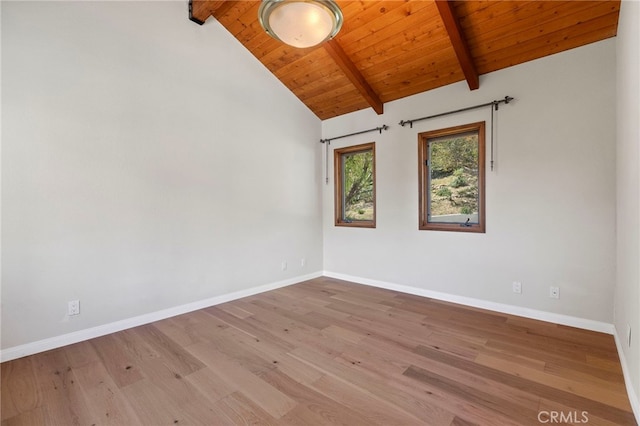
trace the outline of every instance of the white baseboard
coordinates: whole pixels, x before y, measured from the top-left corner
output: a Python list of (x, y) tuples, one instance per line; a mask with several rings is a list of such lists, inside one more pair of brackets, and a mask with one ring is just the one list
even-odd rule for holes
[(626, 388), (630, 403), (637, 423), (640, 424), (640, 401), (638, 395), (633, 387), (631, 382), (631, 378), (626, 359), (625, 354), (622, 348), (621, 342), (617, 330), (613, 333), (616, 345), (622, 368)]
[(503, 313), (549, 322), (564, 325), (610, 334), (614, 334), (615, 329), (613, 324), (543, 311), (467, 297), (423, 289), (415, 287), (397, 284), (327, 271), (324, 271), (324, 276), (401, 292), (435, 299), (488, 310)]
[(249, 296), (287, 286), (322, 276), (322, 272), (318, 271), (313, 273), (259, 286), (222, 295), (142, 315), (74, 332), (4, 349), (0, 351), (0, 362), (4, 362), (45, 351), (76, 343), (164, 319)]

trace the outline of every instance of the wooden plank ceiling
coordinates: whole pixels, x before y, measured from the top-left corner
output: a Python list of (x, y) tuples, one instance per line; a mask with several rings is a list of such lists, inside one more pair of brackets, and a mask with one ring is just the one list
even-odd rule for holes
[(431, 0), (353, 1), (337, 0), (344, 14), (344, 25), (338, 35), (331, 41), (320, 46), (304, 49), (290, 47), (268, 36), (258, 22), (259, 1), (206, 1), (192, 0), (190, 17), (194, 22), (203, 23), (210, 17), (214, 17), (322, 120), (371, 107), (379, 114), (383, 113), (384, 103), (456, 82), (466, 80), (471, 90), (478, 88), (480, 75), (615, 36), (617, 31), (620, 0), (592, 1), (435, 1)]

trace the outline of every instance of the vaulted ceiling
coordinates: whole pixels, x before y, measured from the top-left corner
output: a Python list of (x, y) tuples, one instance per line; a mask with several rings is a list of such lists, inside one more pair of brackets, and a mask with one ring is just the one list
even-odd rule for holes
[(344, 14), (344, 23), (340, 32), (333, 40), (316, 47), (304, 49), (290, 47), (268, 36), (258, 22), (259, 1), (210, 1), (190, 0), (190, 19), (202, 25), (210, 17), (215, 18), (322, 120), (371, 107), (379, 114), (383, 113), (384, 103), (453, 83), (466, 80), (470, 90), (478, 89), (480, 75), (615, 36), (617, 31), (620, 0), (594, 1), (500, 1), (496, 0), (468, 1), (399, 0), (385, 1), (364, 0), (356, 1), (337, 0)]

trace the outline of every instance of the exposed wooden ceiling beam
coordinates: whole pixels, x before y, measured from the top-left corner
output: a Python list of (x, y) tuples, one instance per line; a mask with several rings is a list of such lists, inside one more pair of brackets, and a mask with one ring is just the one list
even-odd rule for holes
[(383, 104), (378, 95), (369, 84), (346, 54), (338, 43), (334, 40), (330, 40), (324, 44), (324, 47), (327, 52), (344, 73), (346, 76), (367, 101), (377, 114), (383, 114)]
[(189, 14), (189, 19), (199, 25), (203, 25), (209, 15), (205, 16), (201, 11), (203, 10), (202, 5), (206, 2), (202, 1), (197, 1), (189, 0), (188, 8)]
[(477, 70), (469, 49), (468, 44), (464, 36), (460, 25), (456, 17), (452, 2), (445, 0), (436, 0), (435, 2), (457, 57), (468, 84), (471, 91), (479, 88), (479, 78)]
[(226, 14), (234, 5), (234, 1), (228, 0), (220, 0), (216, 1), (206, 0), (189, 0), (189, 19), (201, 25), (211, 16), (213, 16), (217, 19)]

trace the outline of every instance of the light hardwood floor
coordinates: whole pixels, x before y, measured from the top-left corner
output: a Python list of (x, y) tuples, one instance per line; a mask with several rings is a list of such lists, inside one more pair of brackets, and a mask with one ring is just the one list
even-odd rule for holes
[(177, 425), (275, 424), (292, 425), (535, 425), (555, 419), (590, 425), (635, 425), (612, 336), (443, 302), (327, 278), (313, 280), (2, 364), (1, 425)]

